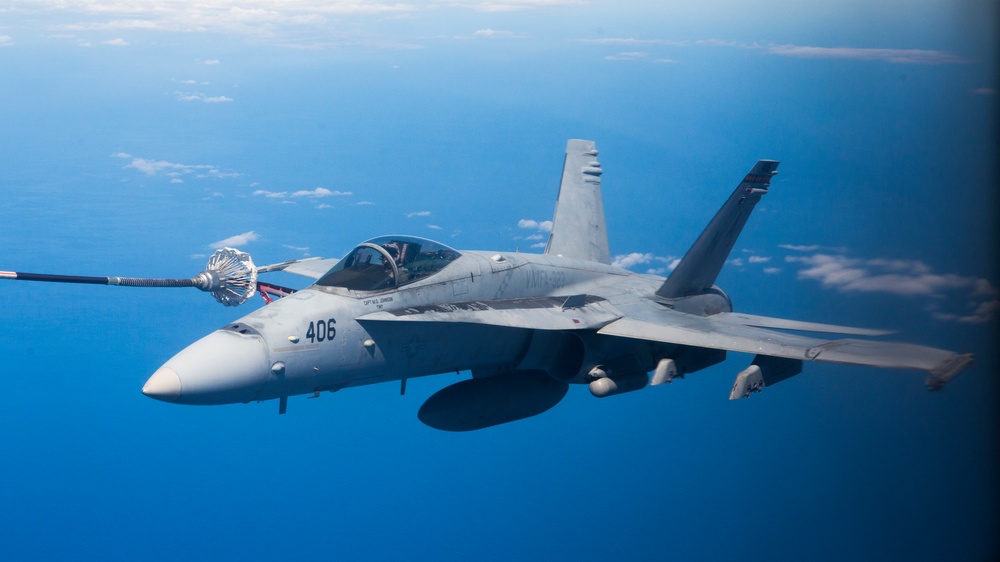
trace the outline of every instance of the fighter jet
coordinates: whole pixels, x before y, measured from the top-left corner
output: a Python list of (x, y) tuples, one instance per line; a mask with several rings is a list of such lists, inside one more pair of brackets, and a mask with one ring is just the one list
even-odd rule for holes
[[(226, 247), (211, 258), (206, 270), (193, 279), (149, 280), (110, 277), (92, 278), (0, 272), (0, 278), (142, 286), (194, 286), (213, 293), (224, 304), (236, 306), (258, 291), (269, 304), (196, 341), (156, 370), (141, 389), (146, 396), (175, 404), (209, 405), (279, 400), (279, 413), (286, 413), (287, 397), (396, 381), (404, 393), (407, 379), (444, 373), (469, 372), (471, 377), (446, 387), (431, 396), (419, 409), (418, 418), (433, 428), (450, 431), (476, 430), (541, 414), (561, 401), (572, 384), (588, 385), (591, 395), (601, 398), (663, 384), (722, 362), (730, 351), (752, 356), (747, 367), (736, 375), (728, 399), (741, 399), (800, 373), (806, 361), (927, 371), (926, 387), (938, 391), (972, 361), (972, 356), (923, 346), (852, 337), (807, 337), (786, 331), (877, 337), (889, 332), (735, 313), (729, 296), (714, 284), (754, 206), (767, 194), (779, 162), (761, 159), (752, 167), (668, 277), (635, 273), (612, 265), (601, 193), (602, 170), (594, 141), (569, 140), (549, 241), (543, 253), (457, 250), (427, 239), (401, 235), (380, 236), (361, 243), (341, 259), (295, 260), (257, 268), (247, 254)], [(257, 273), (283, 271), (310, 277), (315, 283), (299, 291), (257, 281)]]

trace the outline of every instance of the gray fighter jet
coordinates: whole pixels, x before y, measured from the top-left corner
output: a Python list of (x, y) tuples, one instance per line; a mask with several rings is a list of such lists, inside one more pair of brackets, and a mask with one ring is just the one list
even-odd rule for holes
[[(256, 268), (247, 254), (227, 248), (214, 255), (206, 271), (193, 279), (155, 280), (74, 277), (0, 272), (0, 278), (150, 286), (194, 286), (213, 293), (225, 305), (239, 304), (258, 291), (270, 304), (202, 338), (173, 357), (150, 377), (141, 391), (147, 396), (171, 403), (210, 405), (279, 399), (279, 413), (285, 413), (288, 397), (398, 380), (404, 393), (407, 378), (469, 370), (472, 377), (442, 389), (422, 404), (417, 417), (429, 426), (448, 431), (475, 430), (540, 414), (561, 401), (572, 383), (586, 384), (595, 397), (606, 397), (664, 383), (724, 361), (729, 351), (754, 355), (748, 367), (737, 374), (728, 398), (737, 400), (800, 373), (805, 360), (927, 371), (926, 387), (937, 391), (972, 361), (972, 357), (930, 347), (865, 339), (808, 337), (774, 330), (877, 337), (888, 332), (735, 313), (728, 295), (714, 283), (755, 205), (767, 192), (779, 162), (762, 159), (749, 171), (668, 278), (631, 272), (611, 265), (601, 191), (601, 170), (594, 141), (569, 140), (551, 234), (543, 254), (456, 250), (431, 240), (403, 235), (381, 236), (360, 244), (343, 258), (297, 260)], [(256, 274), (280, 270), (313, 278), (316, 283), (299, 291), (259, 282)]]

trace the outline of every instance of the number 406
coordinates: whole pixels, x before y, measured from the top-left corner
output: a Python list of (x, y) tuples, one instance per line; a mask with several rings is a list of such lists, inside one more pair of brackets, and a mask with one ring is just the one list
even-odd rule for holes
[(328, 340), (333, 340), (336, 334), (335, 323), (335, 319), (331, 318), (327, 320), (320, 320), (316, 322), (310, 322), (306, 335), (306, 338), (311, 342), (322, 342)]

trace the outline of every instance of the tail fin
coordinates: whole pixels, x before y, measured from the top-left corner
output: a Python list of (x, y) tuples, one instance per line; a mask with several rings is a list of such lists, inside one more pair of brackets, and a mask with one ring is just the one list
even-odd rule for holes
[(565, 162), (550, 236), (544, 253), (610, 264), (610, 254), (602, 198), (600, 177), (602, 172), (597, 157), (596, 143), (586, 140), (569, 140), (567, 144)]
[(735, 243), (755, 205), (766, 192), (772, 177), (776, 173), (779, 162), (771, 160), (759, 160), (746, 176), (688, 251), (656, 294), (665, 298), (677, 298), (698, 293), (712, 286)]

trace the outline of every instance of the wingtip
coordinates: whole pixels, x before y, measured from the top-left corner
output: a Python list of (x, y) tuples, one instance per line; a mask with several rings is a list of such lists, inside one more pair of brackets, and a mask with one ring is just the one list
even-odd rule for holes
[(974, 362), (974, 356), (971, 354), (956, 354), (947, 359), (931, 370), (925, 384), (930, 391), (940, 391), (944, 386), (947, 383), (957, 376), (959, 372), (970, 365)]

